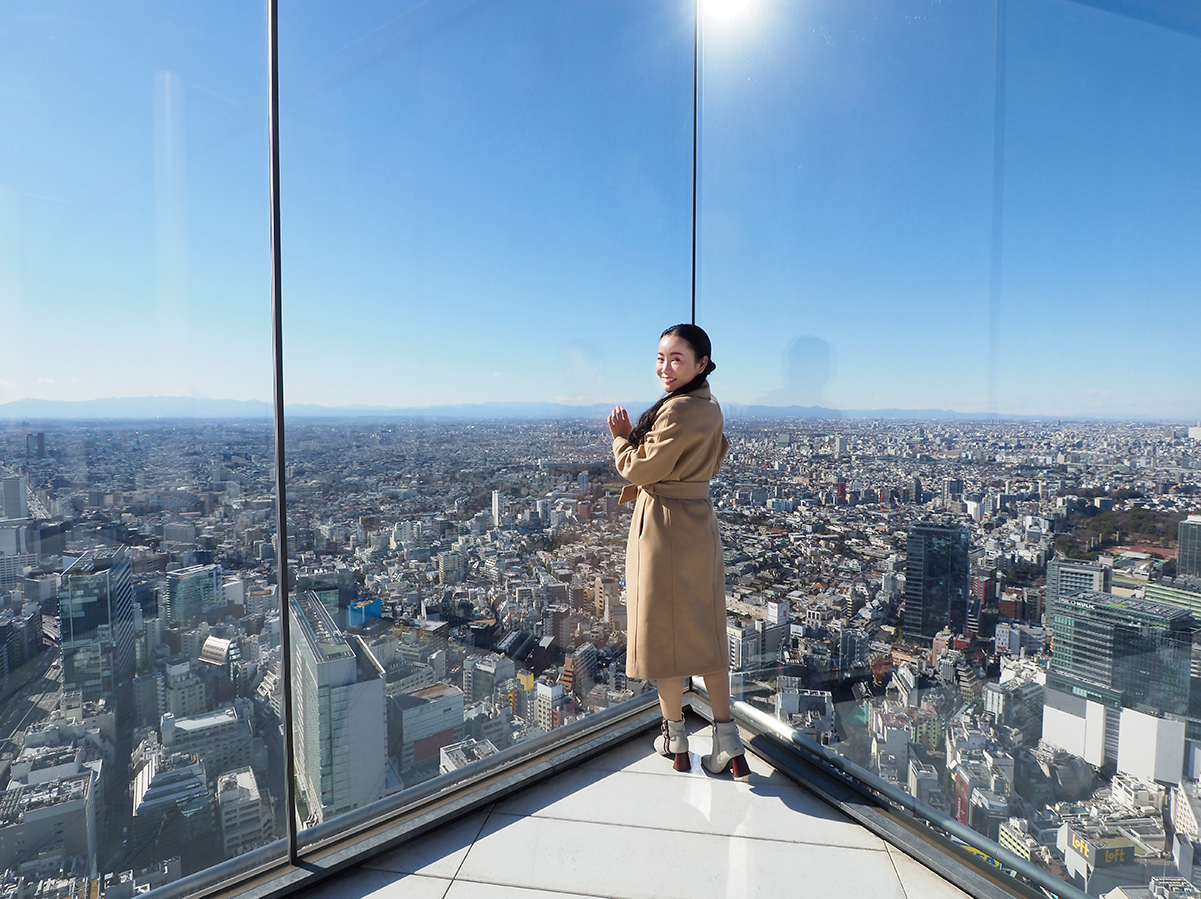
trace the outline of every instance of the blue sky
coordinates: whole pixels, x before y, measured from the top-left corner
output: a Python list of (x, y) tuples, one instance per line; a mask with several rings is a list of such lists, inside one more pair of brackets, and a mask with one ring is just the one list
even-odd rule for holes
[[(693, 3), (607, 0), (333, 4), (285, 0), (281, 13), (283, 236), (287, 397), (291, 402), (409, 406), (480, 401), (641, 402), (654, 398), (653, 353), (659, 330), (690, 315)], [(730, 16), (713, 1), (704, 21), (699, 319), (715, 340), (714, 392), (726, 402), (980, 411), (987, 408), (994, 130), (994, 12), (987, 4), (954, 0), (727, 0)], [(0, 142), (0, 401), (170, 394), (265, 400), (270, 392), (264, 11), (256, 5), (117, 3), (100, 12), (85, 3), (10, 3), (0, 15), (0, 115), (11, 138)], [(1201, 309), (1201, 41), (1064, 0), (1009, 0), (995, 409), (1016, 414), (1201, 416), (1201, 392), (1185, 374), (1195, 359)]]

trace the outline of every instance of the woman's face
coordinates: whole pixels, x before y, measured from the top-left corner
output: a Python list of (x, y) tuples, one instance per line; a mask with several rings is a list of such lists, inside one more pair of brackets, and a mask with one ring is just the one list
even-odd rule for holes
[(707, 367), (708, 357), (697, 358), (694, 350), (688, 342), (677, 334), (668, 334), (662, 338), (659, 344), (656, 366), (656, 372), (664, 387), (665, 391), (670, 392), (690, 382)]

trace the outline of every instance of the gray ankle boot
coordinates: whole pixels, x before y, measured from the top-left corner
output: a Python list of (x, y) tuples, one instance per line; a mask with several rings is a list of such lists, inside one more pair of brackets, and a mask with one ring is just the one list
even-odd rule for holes
[(674, 757), (674, 768), (678, 771), (689, 771), (691, 766), (688, 751), (688, 738), (685, 722), (682, 717), (680, 721), (673, 721), (663, 720), (661, 734), (655, 741), (655, 746), (658, 753), (666, 757)]
[(715, 722), (713, 726), (712, 753), (702, 759), (702, 764), (711, 774), (720, 774), (729, 769), (736, 780), (745, 781), (749, 779), (749, 767), (745, 758), (745, 752), (736, 723), (732, 722)]

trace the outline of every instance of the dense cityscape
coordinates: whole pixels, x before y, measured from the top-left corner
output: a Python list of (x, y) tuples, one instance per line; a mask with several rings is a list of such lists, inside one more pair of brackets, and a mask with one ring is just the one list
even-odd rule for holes
[[(1090, 894), (1170, 876), (1201, 883), (1193, 858), (1201, 842), (1201, 644), (1194, 643), (1201, 592), (1201, 427), (1135, 423), (736, 419), (726, 421), (732, 451), (711, 488), (726, 553), (729, 657), (738, 696)], [(285, 833), (281, 646), (273, 433), (267, 421), (14, 423), (0, 437), (0, 668), (2, 675), (0, 854), (4, 896), (131, 895), (242, 854)], [(628, 519), (602, 421), (390, 421), (366, 418), (288, 422), (286, 559), (292, 624), (296, 816), (304, 827), (320, 823), (654, 689), (625, 676), (624, 552)]]

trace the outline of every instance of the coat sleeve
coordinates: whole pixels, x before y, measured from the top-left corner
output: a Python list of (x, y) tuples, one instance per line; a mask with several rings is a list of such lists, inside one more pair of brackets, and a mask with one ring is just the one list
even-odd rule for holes
[(721, 440), (721, 446), (718, 457), (713, 469), (711, 477), (716, 476), (728, 454), (729, 448), (729, 442), (723, 433)]
[(635, 447), (624, 437), (613, 438), (613, 452), (618, 473), (630, 483), (641, 486), (664, 480), (672, 471), (693, 436), (669, 404), (662, 407), (653, 425), (639, 446)]

